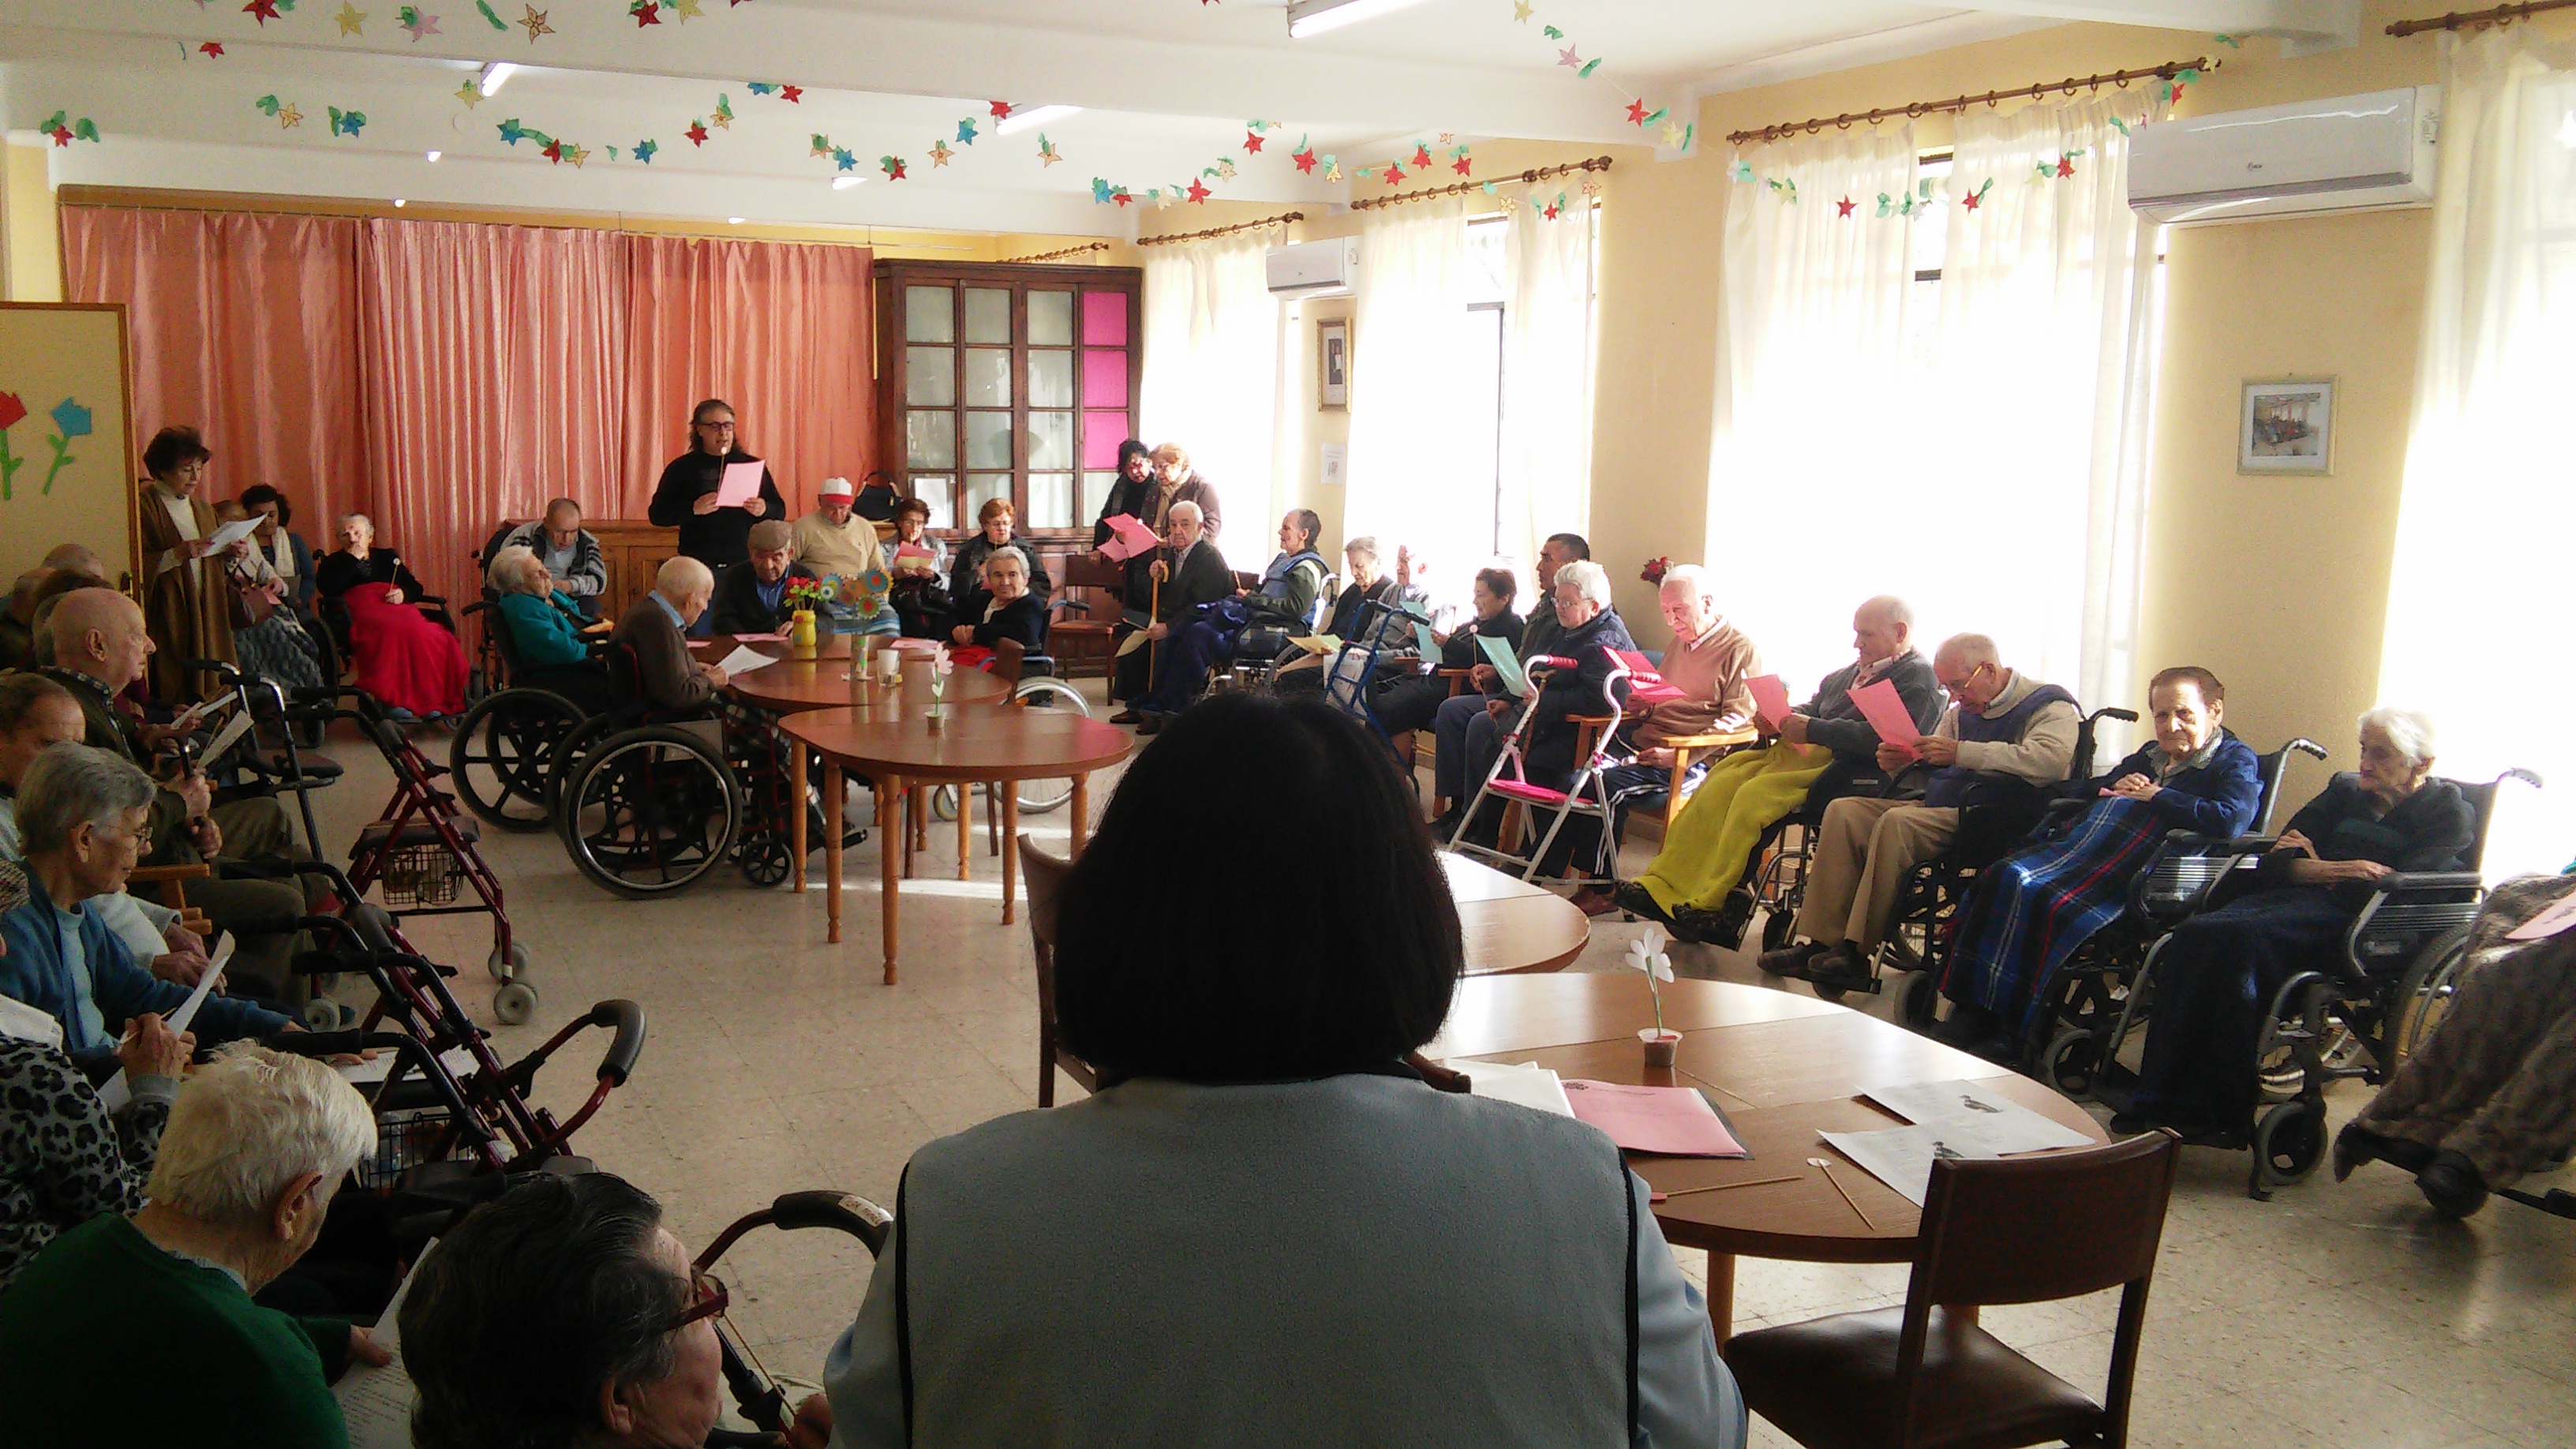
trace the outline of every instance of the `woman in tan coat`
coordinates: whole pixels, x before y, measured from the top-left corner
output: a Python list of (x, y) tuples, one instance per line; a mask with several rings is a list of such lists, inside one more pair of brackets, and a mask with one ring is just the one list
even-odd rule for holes
[[(217, 523), (212, 508), (200, 495), (211, 455), (194, 427), (167, 427), (157, 433), (143, 454), (149, 480), (143, 483), (138, 513), (143, 547), (143, 603), (155, 651), (149, 661), (149, 688), (156, 701), (183, 702), (212, 695), (221, 685), (217, 678), (189, 673), (188, 660), (234, 661), (231, 589), (223, 567), (207, 563)], [(234, 552), (246, 551), (246, 542), (234, 545)]]

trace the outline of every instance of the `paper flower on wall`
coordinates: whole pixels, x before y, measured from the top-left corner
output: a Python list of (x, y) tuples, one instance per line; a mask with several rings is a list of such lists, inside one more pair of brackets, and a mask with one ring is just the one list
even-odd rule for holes
[(53, 461), (45, 478), (42, 491), (50, 495), (56, 476), (75, 459), (68, 449), (72, 439), (91, 436), (93, 419), (91, 410), (68, 396), (50, 411), (57, 432), (48, 439), (54, 453)]
[(0, 503), (13, 498), (15, 473), (25, 461), (14, 457), (7, 431), (27, 416), (27, 410), (19, 395), (12, 393), (0, 393)]

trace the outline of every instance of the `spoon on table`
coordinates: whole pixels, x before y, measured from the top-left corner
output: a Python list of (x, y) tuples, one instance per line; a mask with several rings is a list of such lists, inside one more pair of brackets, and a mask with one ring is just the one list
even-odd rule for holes
[(1872, 1231), (1876, 1232), (1876, 1225), (1842, 1185), (1833, 1170), (1833, 1162), (1819, 1155), (1807, 1159), (1808, 1164), (1822, 1170), (1828, 1181), (1860, 1220)]

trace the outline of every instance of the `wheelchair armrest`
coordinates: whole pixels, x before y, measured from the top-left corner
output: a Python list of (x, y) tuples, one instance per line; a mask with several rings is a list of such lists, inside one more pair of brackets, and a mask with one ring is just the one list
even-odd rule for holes
[(2483, 877), (2477, 872), (2396, 872), (2367, 883), (2371, 892), (2380, 895), (2419, 891), (2440, 892), (2482, 889)]
[(2242, 836), (2224, 839), (2216, 837), (2199, 837), (2218, 847), (2223, 853), (2236, 854), (2266, 854), (2278, 844), (2278, 836)]

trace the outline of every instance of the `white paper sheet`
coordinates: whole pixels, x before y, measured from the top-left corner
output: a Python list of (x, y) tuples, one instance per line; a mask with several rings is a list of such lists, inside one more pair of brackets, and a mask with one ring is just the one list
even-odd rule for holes
[(225, 549), (247, 537), (257, 528), (262, 520), (256, 516), (222, 524), (207, 540), (210, 546), (217, 550)]
[[(376, 1057), (358, 1063), (339, 1065), (336, 1069), (343, 1078), (354, 1085), (370, 1085), (386, 1081), (398, 1059), (399, 1052), (378, 1047)], [(452, 1074), (462, 1077), (478, 1068), (470, 1049), (459, 1045), (441, 1054), (440, 1059)]]
[(1990, 1084), (1966, 1079), (1871, 1089), (1864, 1095), (1913, 1124), (1940, 1127), (1947, 1139), (1960, 1144), (1976, 1143), (1982, 1150), (1966, 1153), (1971, 1156), (2004, 1156), (2018, 1153), (2089, 1145), (2091, 1139), (1995, 1092)]
[(208, 761), (220, 760), (253, 726), (254, 721), (247, 710), (237, 710), (211, 740), (199, 758)]
[[(229, 943), (214, 957), (187, 999), (165, 1019), (165, 1025), (175, 1034), (185, 1032), (233, 954), (233, 947)], [(121, 1069), (97, 1090), (101, 1102), (110, 1113), (123, 1110), (133, 1100), (125, 1071)]]
[(770, 657), (747, 647), (738, 646), (716, 665), (729, 676), (764, 667), (775, 661)]
[(1945, 1144), (1934, 1129), (1919, 1126), (1858, 1133), (1820, 1132), (1821, 1140), (1919, 1206), (1926, 1198), (1931, 1165), (1937, 1156), (1965, 1157), (1970, 1155)]
[(424, 1250), (370, 1332), (376, 1342), (394, 1353), (393, 1363), (383, 1367), (353, 1365), (333, 1388), (346, 1424), (351, 1449), (408, 1449), (412, 1442), (410, 1417), (417, 1393), (405, 1367), (399, 1337), (399, 1312), (420, 1269), (437, 1247), (434, 1239)]
[(1557, 1073), (1533, 1063), (1513, 1065), (1473, 1061), (1455, 1061), (1445, 1064), (1469, 1076), (1473, 1094), (1569, 1117), (1575, 1116)]

